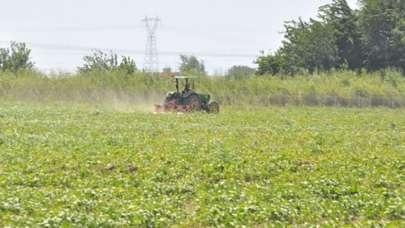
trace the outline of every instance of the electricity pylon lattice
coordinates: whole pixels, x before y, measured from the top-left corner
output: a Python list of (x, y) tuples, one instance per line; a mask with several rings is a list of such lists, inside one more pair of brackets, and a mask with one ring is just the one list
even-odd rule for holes
[(153, 73), (158, 73), (159, 71), (159, 60), (157, 48), (157, 39), (156, 32), (161, 21), (160, 18), (156, 17), (145, 17), (143, 20), (147, 33), (147, 39), (145, 51), (145, 63), (144, 67), (146, 72)]

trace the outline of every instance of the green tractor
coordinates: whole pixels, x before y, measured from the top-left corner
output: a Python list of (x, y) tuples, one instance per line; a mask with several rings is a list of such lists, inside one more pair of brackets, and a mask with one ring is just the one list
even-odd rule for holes
[[(176, 85), (176, 91), (168, 93), (163, 105), (155, 105), (155, 112), (192, 112), (205, 111), (208, 113), (219, 113), (219, 104), (216, 102), (210, 102), (211, 96), (208, 94), (197, 93), (195, 90), (195, 77), (177, 76), (175, 77)], [(184, 87), (183, 91), (179, 91), (180, 81), (184, 81)]]

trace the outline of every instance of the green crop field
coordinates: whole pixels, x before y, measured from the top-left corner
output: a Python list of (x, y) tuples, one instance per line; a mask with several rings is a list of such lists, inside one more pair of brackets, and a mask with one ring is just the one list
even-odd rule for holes
[(194, 114), (158, 114), (127, 110), (125, 112), (91, 106), (43, 105), (9, 102), (0, 105), (0, 226), (141, 226), (158, 227), (175, 225), (184, 227), (207, 226), (233, 226), (242, 225), (253, 226), (284, 225), (356, 225), (361, 226), (378, 225), (405, 226), (405, 109), (376, 108), (364, 109), (290, 107), (239, 109), (235, 107), (226, 107), (220, 115)]

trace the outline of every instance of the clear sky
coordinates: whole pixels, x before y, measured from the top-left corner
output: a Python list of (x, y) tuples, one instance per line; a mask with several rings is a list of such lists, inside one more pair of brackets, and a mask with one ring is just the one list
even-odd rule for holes
[[(280, 46), (284, 22), (301, 17), (305, 19), (316, 16), (318, 7), (331, 2), (331, 0), (199, 0), (75, 0), (1, 0), (0, 27), (0, 46), (5, 48), (10, 40), (25, 41), (33, 51), (33, 59), (39, 69), (46, 70), (56, 70), (71, 71), (81, 64), (83, 56), (90, 53), (91, 48), (114, 51), (120, 55), (130, 55), (135, 59), (138, 66), (142, 69), (144, 62), (144, 52), (146, 40), (146, 33), (141, 20), (146, 16), (157, 16), (161, 18), (162, 22), (158, 31), (158, 48), (161, 67), (169, 66), (176, 70), (179, 64), (178, 53), (194, 54), (205, 62), (207, 69), (211, 72), (224, 72), (233, 65), (253, 65), (253, 61), (260, 51), (274, 51)], [(356, 7), (356, 0), (348, 0), (352, 7)]]

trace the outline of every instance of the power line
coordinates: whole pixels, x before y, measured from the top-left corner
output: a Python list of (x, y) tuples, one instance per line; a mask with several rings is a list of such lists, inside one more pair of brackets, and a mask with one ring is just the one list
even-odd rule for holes
[[(81, 52), (81, 53), (86, 52), (93, 51), (91, 50), (111, 51), (128, 54), (141, 55), (145, 54), (145, 50), (135, 49), (108, 48), (85, 46), (74, 46), (70, 45), (50, 44), (39, 43), (25, 42), (27, 46), (36, 48), (40, 49), (60, 51)], [(190, 55), (206, 57), (231, 58), (256, 58), (259, 54), (241, 53), (236, 53), (228, 52), (230, 53), (218, 52), (211, 52), (189, 51), (159, 51), (159, 55), (169, 56)], [(11, 41), (0, 41), (1, 44), (9, 44)]]
[[(98, 31), (121, 30), (125, 30), (144, 29), (146, 25), (137, 24), (132, 25), (107, 25), (99, 26), (77, 27), (57, 27), (27, 28), (16, 28), (13, 32), (26, 33), (42, 33), (75, 32), (89, 32)], [(171, 31), (177, 34), (182, 33), (185, 35), (193, 35), (199, 37), (203, 37), (206, 39), (215, 40), (217, 41), (219, 39), (228, 41), (230, 40), (234, 41), (238, 41), (246, 43), (258, 43), (257, 41), (248, 39), (242, 39), (241, 37), (230, 35), (214, 33), (205, 32), (197, 30), (194, 28), (190, 28), (171, 26), (163, 26), (160, 28), (167, 31)], [(237, 31), (240, 32), (249, 32), (244, 29)]]
[(67, 32), (82, 31), (86, 32), (87, 31), (93, 31), (114, 30), (125, 30), (140, 29), (144, 27), (140, 25), (112, 25), (110, 26), (102, 26), (82, 27), (64, 27), (44, 28), (37, 28), (23, 29), (19, 29), (15, 30), (18, 32), (29, 33), (41, 33), (60, 32)]
[[(247, 43), (252, 44), (252, 43), (264, 45), (266, 45), (254, 39), (246, 39), (239, 35), (242, 33), (243, 34), (249, 33), (247, 34), (253, 34), (249, 31), (244, 29), (235, 30), (231, 35), (231, 33), (217, 32), (203, 31), (200, 29), (196, 29), (195, 27), (191, 28), (164, 25), (161, 29), (169, 32), (173, 32), (177, 35), (180, 34), (184, 34), (184, 36), (194, 36), (200, 38), (204, 38), (204, 40), (207, 40), (214, 41), (218, 42), (218, 40), (229, 42)], [(240, 33), (238, 34), (235, 33)]]

